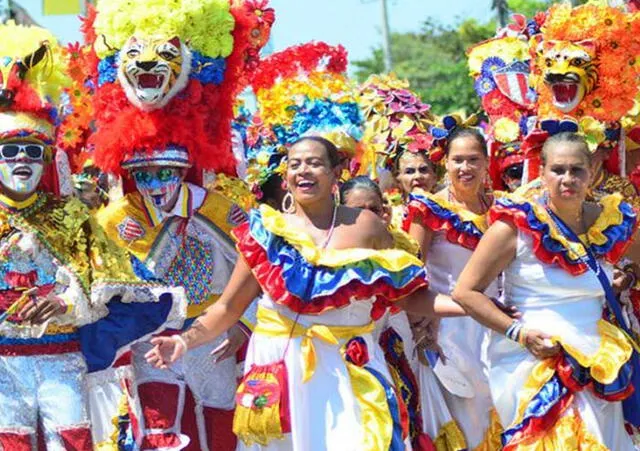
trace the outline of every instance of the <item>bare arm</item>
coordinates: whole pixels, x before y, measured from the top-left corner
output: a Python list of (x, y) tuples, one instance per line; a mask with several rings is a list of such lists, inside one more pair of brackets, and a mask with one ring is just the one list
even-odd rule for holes
[(468, 314), (485, 326), (503, 334), (514, 320), (498, 308), (483, 292), (500, 274), (516, 256), (517, 230), (505, 222), (499, 221), (492, 225), (484, 235), (458, 279), (456, 286), (452, 294), (453, 300), (460, 304)]
[(403, 309), (413, 317), (425, 317), (429, 318), (442, 317), (462, 316), (467, 315), (465, 311), (460, 305), (453, 301), (451, 297), (436, 292), (430, 289), (424, 288), (417, 291), (396, 303), (396, 305)]
[(426, 262), (432, 241), (433, 237), (433, 231), (425, 227), (422, 222), (415, 221), (411, 223), (408, 233), (417, 241), (420, 246), (422, 260)]

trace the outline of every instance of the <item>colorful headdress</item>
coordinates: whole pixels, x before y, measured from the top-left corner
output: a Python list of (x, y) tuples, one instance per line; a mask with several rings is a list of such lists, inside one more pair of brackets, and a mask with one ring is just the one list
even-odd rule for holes
[(567, 115), (578, 119), (588, 116), (602, 122), (618, 121), (631, 109), (638, 89), (637, 78), (638, 72), (638, 47), (637, 37), (640, 30), (640, 15), (627, 13), (621, 9), (607, 6), (605, 2), (595, 2), (573, 8), (568, 4), (553, 5), (549, 10), (546, 20), (541, 28), (542, 33), (532, 40), (531, 47), (533, 58), (532, 85), (539, 94), (538, 116), (543, 119), (562, 119)]
[(66, 155), (63, 151), (58, 156), (54, 145), (63, 112), (60, 108), (62, 94), (69, 83), (66, 71), (66, 58), (53, 35), (40, 27), (16, 25), (12, 20), (0, 26), (0, 140), (23, 139), (27, 138), (39, 141), (47, 146), (46, 159), (55, 164), (46, 166), (41, 183), (41, 188), (58, 194), (61, 190), (61, 183), (71, 184)]
[(523, 139), (535, 124), (535, 110), (536, 92), (529, 87), (530, 71), (530, 58), (528, 41), (530, 37), (538, 33), (544, 17), (539, 15), (528, 22), (523, 15), (514, 15), (511, 23), (503, 29), (499, 30), (495, 37), (471, 47), (467, 52), (470, 75), (475, 79), (475, 89), (481, 100), (482, 106), (489, 120), (487, 135), (490, 152), (490, 164), (489, 169), (494, 189), (504, 189), (501, 173), (510, 166), (523, 162), (525, 157), (521, 149)]
[(232, 1), (228, 0), (150, 0), (133, 2), (126, 0), (100, 0), (97, 4), (97, 13), (87, 36), (93, 43), (99, 61), (94, 76), (96, 87), (94, 102), (96, 131), (90, 139), (95, 148), (95, 164), (106, 172), (121, 173), (121, 168), (157, 162), (193, 167), (191, 177), (200, 182), (203, 171), (235, 174), (235, 161), (231, 148), (231, 126), (234, 99), (245, 80), (247, 70), (256, 67), (259, 49), (266, 43), (275, 16), (263, 0)]
[(332, 142), (341, 151), (351, 156), (355, 154), (357, 144), (362, 136), (362, 119), (357, 102), (355, 89), (346, 76), (347, 54), (342, 46), (333, 47), (319, 41), (292, 47), (272, 55), (261, 62), (252, 82), (258, 106), (258, 110), (247, 129), (247, 159), (249, 163), (247, 179), (253, 190), (259, 194), (259, 187), (274, 173), (283, 173), (285, 165), (284, 160), (287, 146), (305, 136), (321, 136)]
[(430, 105), (423, 103), (417, 94), (409, 90), (409, 83), (405, 80), (399, 80), (393, 75), (371, 75), (362, 85), (360, 89), (359, 103), (365, 119), (365, 132), (363, 142), (366, 148), (363, 158), (361, 169), (369, 173), (373, 178), (377, 178), (377, 166), (383, 167), (391, 171), (395, 168), (398, 157), (405, 151), (416, 153), (424, 152), (432, 159), (439, 159), (437, 153), (431, 152), (433, 148), (433, 138), (429, 130), (435, 123), (436, 119), (430, 110)]

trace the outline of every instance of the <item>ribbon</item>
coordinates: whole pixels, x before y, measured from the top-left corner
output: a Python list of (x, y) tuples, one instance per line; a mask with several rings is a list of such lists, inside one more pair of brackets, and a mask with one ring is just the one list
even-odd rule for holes
[(314, 374), (317, 362), (316, 352), (313, 340), (318, 339), (328, 344), (337, 346), (340, 340), (345, 340), (357, 336), (371, 333), (374, 329), (375, 323), (371, 322), (362, 326), (330, 326), (317, 324), (307, 327), (298, 323), (274, 310), (259, 307), (257, 314), (257, 325), (253, 332), (273, 337), (279, 337), (302, 338), (301, 347), (301, 358), (303, 370), (303, 382), (307, 382)]

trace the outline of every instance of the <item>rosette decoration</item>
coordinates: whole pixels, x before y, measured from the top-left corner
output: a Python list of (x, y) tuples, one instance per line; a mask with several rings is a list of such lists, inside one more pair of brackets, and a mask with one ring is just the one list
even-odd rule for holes
[(86, 27), (86, 39), (92, 43), (97, 56), (97, 64), (94, 68), (92, 80), (96, 88), (93, 98), (96, 130), (89, 140), (96, 148), (95, 162), (103, 171), (123, 175), (121, 164), (126, 161), (157, 160), (167, 161), (179, 155), (181, 164), (191, 167), (188, 180), (201, 184), (205, 172), (235, 174), (236, 164), (232, 151), (231, 124), (235, 97), (246, 81), (247, 73), (258, 65), (258, 51), (266, 42), (275, 17), (263, 0), (232, 1), (228, 0), (147, 0), (133, 2), (125, 0), (98, 0), (96, 7), (97, 12)]
[(247, 180), (255, 194), (260, 197), (260, 187), (274, 174), (283, 175), (286, 167), (285, 156), (287, 147), (305, 136), (321, 136), (332, 142), (349, 159), (356, 154), (357, 147), (362, 135), (362, 118), (357, 102), (355, 88), (346, 76), (347, 56), (346, 50), (340, 46), (331, 46), (321, 41), (291, 47), (270, 56), (261, 62), (252, 80), (252, 85), (257, 101), (258, 109), (246, 131), (246, 144), (248, 167)]
[(524, 162), (524, 155), (521, 149), (522, 140), (535, 124), (535, 109), (536, 93), (529, 85), (530, 72), (529, 65), (530, 61), (528, 39), (539, 32), (539, 28), (544, 19), (542, 14), (529, 21), (522, 15), (514, 15), (511, 24), (499, 31), (495, 37), (471, 47), (468, 51), (468, 63), (470, 74), (475, 79), (475, 89), (481, 100), (482, 106), (489, 120), (487, 135), (490, 152), (490, 164), (489, 171), (494, 189), (506, 189), (501, 175), (509, 167)]
[(405, 151), (416, 153), (423, 152), (427, 153), (432, 161), (436, 162), (440, 160), (443, 154), (439, 152), (433, 152), (433, 138), (430, 133), (431, 126), (435, 124), (436, 119), (430, 110), (430, 105), (423, 103), (417, 94), (409, 90), (409, 83), (405, 80), (399, 80), (393, 75), (372, 75), (360, 86), (359, 103), (364, 115), (365, 123), (364, 141), (366, 150), (362, 158), (360, 170), (369, 173), (373, 178), (377, 178), (377, 167), (383, 167), (390, 171), (394, 169), (398, 158)]
[(57, 194), (61, 192), (68, 193), (64, 185), (70, 185), (70, 173), (68, 160), (65, 153), (56, 151), (55, 143), (64, 112), (61, 107), (63, 91), (71, 84), (67, 72), (67, 58), (54, 36), (48, 31), (39, 27), (16, 25), (12, 20), (0, 26), (0, 59), (2, 63), (0, 69), (0, 141), (27, 138), (45, 145), (45, 161), (49, 163), (45, 167), (39, 189)]

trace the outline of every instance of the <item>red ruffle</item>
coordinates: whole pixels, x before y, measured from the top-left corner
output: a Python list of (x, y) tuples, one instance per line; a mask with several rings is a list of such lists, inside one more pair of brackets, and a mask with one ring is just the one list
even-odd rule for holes
[(383, 281), (377, 281), (370, 285), (366, 285), (356, 280), (349, 282), (332, 295), (317, 297), (308, 303), (288, 292), (282, 274), (282, 268), (269, 262), (265, 251), (255, 239), (251, 236), (248, 222), (239, 226), (233, 230), (234, 237), (237, 241), (237, 249), (246, 261), (264, 292), (268, 294), (275, 303), (283, 305), (296, 312), (306, 314), (321, 314), (329, 310), (343, 307), (347, 305), (353, 300), (364, 300), (376, 296), (376, 300), (371, 312), (372, 319), (379, 319), (385, 311), (393, 302), (403, 298), (421, 288), (428, 286), (426, 280), (418, 277), (402, 288), (396, 289)]
[(634, 392), (634, 388), (633, 384), (629, 384), (623, 391), (609, 395), (605, 395), (595, 390), (593, 386), (593, 382), (592, 378), (585, 386), (580, 385), (573, 377), (574, 367), (572, 367), (566, 359), (559, 359), (559, 360), (556, 366), (556, 372), (565, 387), (573, 393), (579, 392), (584, 390), (588, 390), (595, 396), (601, 399), (611, 402), (616, 402), (621, 401), (629, 397)]
[(446, 218), (442, 218), (434, 214), (426, 205), (421, 202), (413, 200), (407, 205), (406, 214), (403, 223), (403, 230), (407, 233), (412, 222), (421, 222), (425, 227), (434, 231), (441, 231), (445, 232), (446, 239), (453, 244), (459, 245), (470, 250), (475, 250), (480, 238), (457, 231), (450, 222)]

